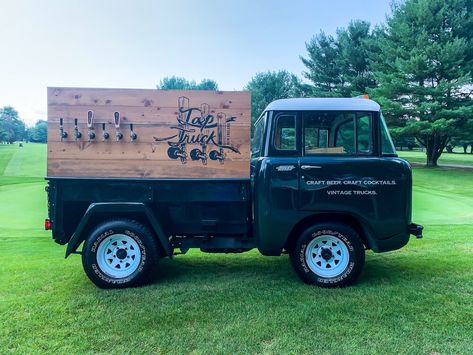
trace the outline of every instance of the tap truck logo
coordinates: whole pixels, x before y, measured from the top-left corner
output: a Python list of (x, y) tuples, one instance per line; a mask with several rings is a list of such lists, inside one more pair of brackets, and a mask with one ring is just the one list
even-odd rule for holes
[[(232, 145), (230, 137), (231, 123), (236, 121), (236, 116), (227, 117), (225, 113), (221, 112), (217, 113), (216, 117), (210, 113), (210, 106), (205, 103), (201, 104), (200, 108), (194, 107), (189, 107), (189, 98), (182, 96), (178, 98), (178, 104), (177, 125), (169, 127), (177, 132), (174, 135), (166, 137), (153, 137), (156, 142), (167, 142), (169, 146), (167, 153), (170, 159), (176, 160), (180, 160), (182, 164), (186, 164), (189, 158), (194, 161), (200, 160), (203, 165), (207, 165), (208, 159), (224, 164), (227, 153), (230, 152), (241, 154), (238, 148)], [(187, 149), (191, 149), (189, 153)]]

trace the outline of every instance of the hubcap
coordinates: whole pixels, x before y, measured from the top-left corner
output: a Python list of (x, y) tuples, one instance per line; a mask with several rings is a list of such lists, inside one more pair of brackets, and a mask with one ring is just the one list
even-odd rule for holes
[(134, 239), (127, 235), (121, 234), (115, 234), (109, 236), (102, 241), (99, 246), (96, 255), (97, 263), (99, 267), (104, 273), (113, 278), (123, 278), (128, 276), (135, 272), (141, 261), (141, 251), (138, 244)]
[(340, 239), (331, 235), (322, 235), (313, 239), (306, 248), (305, 256), (306, 262), (310, 270), (319, 276), (326, 278), (336, 277), (344, 272), (349, 262), (349, 253), (348, 248), (344, 242)]
[(127, 256), (127, 251), (124, 249), (118, 249), (116, 254), (118, 258), (122, 260), (126, 258)]

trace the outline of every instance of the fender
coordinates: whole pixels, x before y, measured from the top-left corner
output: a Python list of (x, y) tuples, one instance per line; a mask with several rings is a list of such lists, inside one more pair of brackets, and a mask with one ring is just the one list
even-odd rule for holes
[(172, 249), (171, 245), (158, 221), (150, 210), (144, 203), (124, 202), (106, 202), (104, 203), (92, 203), (88, 208), (71, 238), (67, 246), (65, 258), (76, 251), (80, 244), (85, 238), (83, 234), (84, 229), (87, 227), (90, 217), (96, 213), (109, 212), (139, 212), (144, 214), (147, 218), (153, 230), (156, 234), (161, 245), (167, 256), (172, 257)]

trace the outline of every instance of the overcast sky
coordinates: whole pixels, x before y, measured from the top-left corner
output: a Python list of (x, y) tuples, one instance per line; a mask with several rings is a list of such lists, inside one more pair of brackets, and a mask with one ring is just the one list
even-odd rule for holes
[(145, 88), (155, 88), (162, 77), (176, 75), (199, 81), (204, 78), (216, 79), (221, 90), (241, 90), (256, 72), (286, 69), (300, 76), (304, 68), (298, 56), (305, 55), (305, 43), (321, 30), (333, 34), (338, 27), (344, 27), (353, 19), (367, 20), (374, 24), (383, 22), (390, 8), (388, 0), (294, 0), (290, 1), (264, 0), (198, 0), (152, 1), (138, 0), (120, 1), (88, 0), (74, 1), (0, 0), (0, 106), (11, 105), (19, 111), (22, 118), (30, 125), (40, 118), (46, 118), (46, 86)]

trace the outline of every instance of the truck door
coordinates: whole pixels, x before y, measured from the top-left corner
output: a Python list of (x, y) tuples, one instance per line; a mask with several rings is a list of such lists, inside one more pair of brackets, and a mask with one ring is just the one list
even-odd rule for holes
[(410, 181), (410, 175), (403, 167), (398, 158), (383, 158), (379, 156), (377, 140), (379, 127), (379, 112), (322, 111), (302, 112), (302, 155), (299, 161), (299, 207), (301, 211), (313, 212), (343, 212), (370, 222), (372, 226), (382, 223), (385, 237), (398, 233), (405, 226), (406, 206), (406, 191)]
[(258, 165), (255, 164), (254, 175), (254, 197), (256, 234), (258, 238), (258, 248), (265, 255), (279, 255), (291, 230), (298, 219), (299, 179), (300, 135), (300, 118), (297, 112), (290, 111), (288, 112), (271, 112), (268, 121), (266, 144), (267, 156), (261, 157)]
[(339, 208), (341, 203), (351, 205), (353, 200), (353, 191), (354, 185), (347, 184), (348, 180), (354, 182), (364, 177), (370, 176), (369, 165), (372, 159), (373, 147), (371, 134), (372, 126), (372, 113), (324, 111), (314, 111), (302, 113), (302, 130), (303, 150), (299, 165), (300, 175), (300, 184), (299, 205), (301, 210), (333, 210)]

